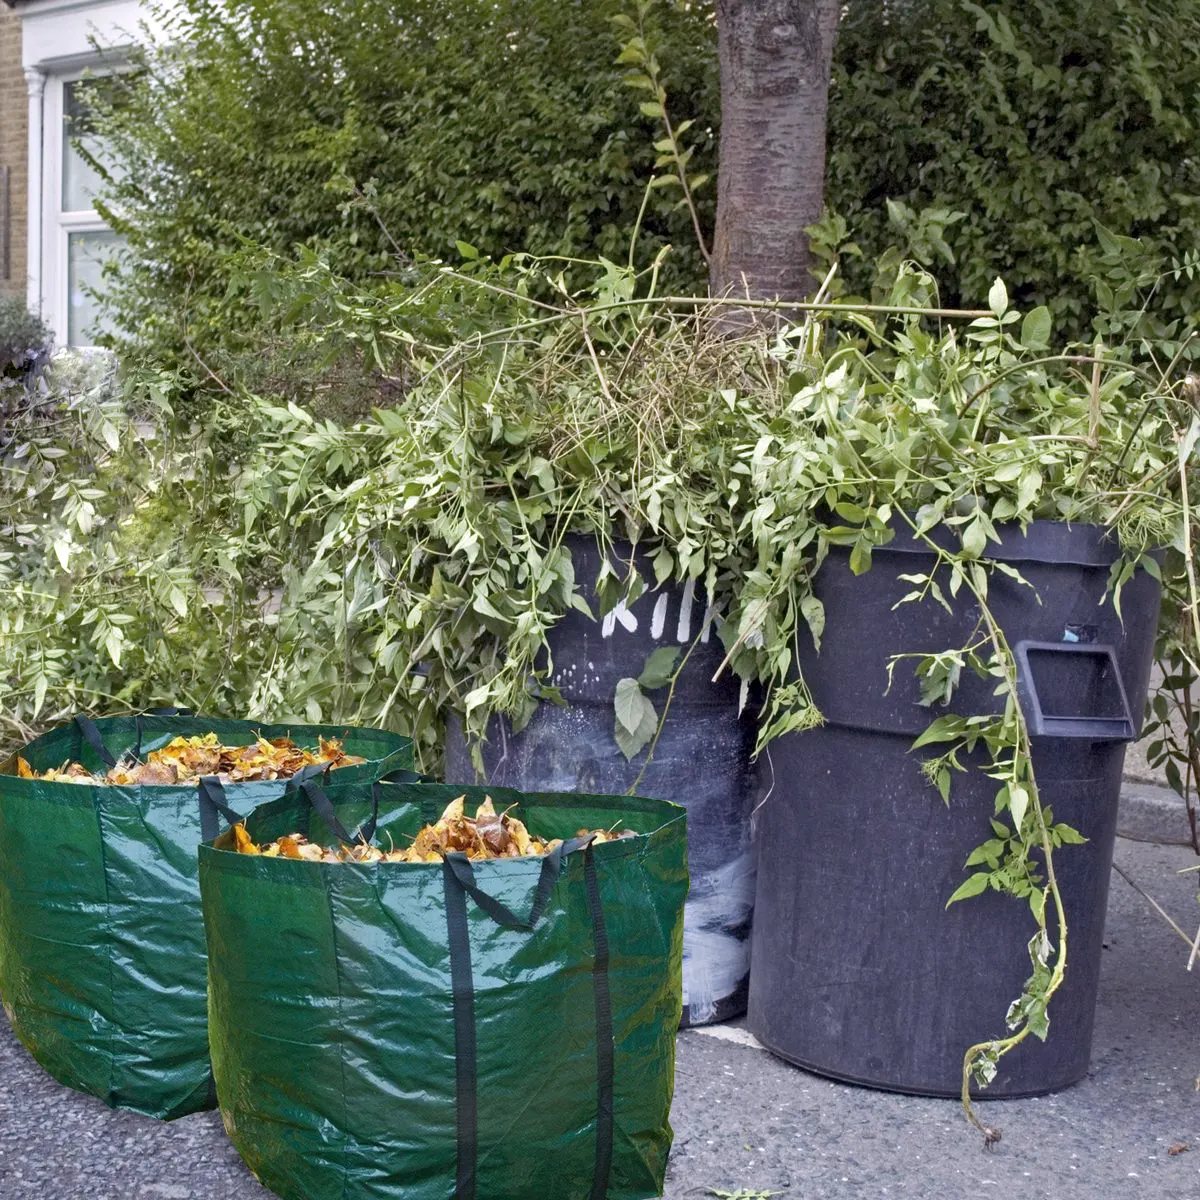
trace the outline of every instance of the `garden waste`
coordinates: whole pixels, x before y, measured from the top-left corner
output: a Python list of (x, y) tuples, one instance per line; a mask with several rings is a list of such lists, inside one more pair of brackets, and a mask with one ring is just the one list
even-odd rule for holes
[(0, 999), (20, 1041), (55, 1080), (113, 1105), (167, 1120), (213, 1105), (207, 1034), (205, 946), (199, 896), (197, 846), (261, 802), (278, 796), (308, 773), (329, 770), (341, 779), (366, 781), (412, 767), (410, 739), (378, 730), (223, 720), (174, 714), (75, 720), (38, 738), (0, 763)]
[[(681, 1015), (683, 910), (688, 884), (684, 809), (664, 801), (625, 796), (541, 794), (435, 784), (339, 783), (309, 782), (250, 813), (242, 829), (200, 849), (200, 874), (210, 965), (210, 1034), (217, 1093), (226, 1130), (256, 1177), (284, 1200), (516, 1200), (635, 1200), (660, 1195), (670, 1147), (675, 1041)], [(433, 861), (383, 859), (427, 845)], [(525, 829), (531, 853), (512, 855)], [(370, 845), (380, 857), (354, 859)]]

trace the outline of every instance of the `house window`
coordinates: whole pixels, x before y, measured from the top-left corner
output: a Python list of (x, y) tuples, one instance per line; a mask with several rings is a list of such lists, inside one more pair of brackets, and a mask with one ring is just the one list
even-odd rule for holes
[(50, 76), (46, 90), (46, 217), (44, 229), (44, 285), (47, 313), (61, 343), (76, 347), (92, 346), (107, 326), (100, 316), (96, 293), (104, 287), (103, 268), (123, 243), (94, 209), (94, 198), (103, 181), (75, 144), (79, 141), (94, 157), (102, 157), (104, 145), (93, 129), (81, 76)]

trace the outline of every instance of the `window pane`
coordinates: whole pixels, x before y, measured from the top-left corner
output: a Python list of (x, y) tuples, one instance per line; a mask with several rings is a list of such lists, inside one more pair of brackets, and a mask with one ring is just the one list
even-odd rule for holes
[(93, 198), (103, 184), (100, 176), (84, 158), (73, 143), (78, 139), (92, 155), (98, 155), (103, 143), (93, 132), (91, 117), (86, 103), (84, 81), (66, 81), (63, 86), (63, 148), (61, 208), (65, 212), (89, 210), (93, 208)]
[(102, 290), (102, 265), (112, 257), (123, 241), (119, 235), (107, 230), (70, 233), (68, 239), (68, 342), (73, 347), (94, 345), (97, 334), (112, 327), (98, 318), (98, 302), (86, 289)]

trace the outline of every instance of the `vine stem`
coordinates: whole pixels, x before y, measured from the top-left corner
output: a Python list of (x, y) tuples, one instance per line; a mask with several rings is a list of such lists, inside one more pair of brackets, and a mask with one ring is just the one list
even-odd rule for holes
[[(669, 116), (666, 91), (661, 82), (655, 56), (647, 51), (642, 66), (653, 87), (664, 128), (671, 146), (671, 157), (691, 219), (697, 244), (706, 266), (710, 265), (711, 257), (687, 172), (683, 153), (674, 127)], [(647, 9), (639, 6), (638, 21), (638, 33), (643, 47), (649, 46), (646, 36), (645, 17)]]
[[(987, 602), (986, 583), (981, 578), (984, 568), (976, 561), (973, 570), (963, 570), (963, 577), (979, 605), (991, 641), (1004, 674), (1005, 685), (1016, 719), (1019, 737), (1014, 764), (1014, 782), (1018, 762), (1023, 761), (1031, 807), (1046, 868), (1045, 891), (1053, 901), (1058, 923), (1058, 942), (1050, 980), (1043, 994), (1044, 1005), (1048, 1005), (1065, 978), (1068, 944), (1067, 918), (1054, 864), (1053, 844), (1045, 820), (1033, 765), (1030, 735), (1019, 701), (1012, 651)], [(963, 1060), (961, 1102), (967, 1121), (984, 1135), (985, 1147), (993, 1146), (1000, 1138), (999, 1131), (984, 1124), (979, 1117), (970, 1093), (972, 1067), (977, 1059), (990, 1052), (998, 1059), (1020, 1045), (1029, 1035), (1031, 1029), (1027, 1016), (1024, 1025), (1008, 1037), (977, 1043), (967, 1048)], [(915, 522), (903, 509), (901, 515), (920, 539), (941, 558), (943, 552), (926, 533), (919, 533)], [(1038, 917), (1038, 927), (1043, 936), (1048, 935), (1044, 903)], [(1014, 821), (1015, 833), (1021, 838), (1021, 830)]]
[(692, 641), (678, 666), (671, 676), (668, 693), (659, 721), (638, 774), (631, 785), (626, 794), (635, 795), (653, 758), (673, 700), (678, 680), (689, 659), (699, 643), (702, 635), (702, 630)]

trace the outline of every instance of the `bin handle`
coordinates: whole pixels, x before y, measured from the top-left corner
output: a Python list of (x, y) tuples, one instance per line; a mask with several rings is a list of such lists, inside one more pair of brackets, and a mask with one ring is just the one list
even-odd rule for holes
[(299, 790), (301, 794), (309, 803), (337, 838), (347, 846), (359, 841), (369, 844), (374, 837), (378, 819), (380, 799), (380, 790), (378, 780), (372, 784), (372, 816), (351, 835), (337, 815), (331, 802), (322, 788), (310, 780), (302, 783)]
[[(84, 739), (107, 767), (111, 768), (117, 766), (117, 759), (104, 743), (97, 725), (85, 715), (79, 714), (74, 718), (74, 722)], [(135, 716), (136, 738), (134, 758), (140, 760), (142, 747), (142, 716), (193, 716), (193, 711), (188, 708), (170, 706), (150, 709)]]
[[(1100, 741), (1133, 741), (1138, 736), (1114, 649), (1111, 644), (1103, 644), (1021, 641), (1015, 647), (1018, 695), (1031, 735), (1060, 738)], [(1047, 712), (1040, 698), (1029, 660), (1030, 652), (1072, 655), (1086, 655), (1106, 660), (1116, 687), (1122, 715), (1114, 717), (1061, 715)]]

